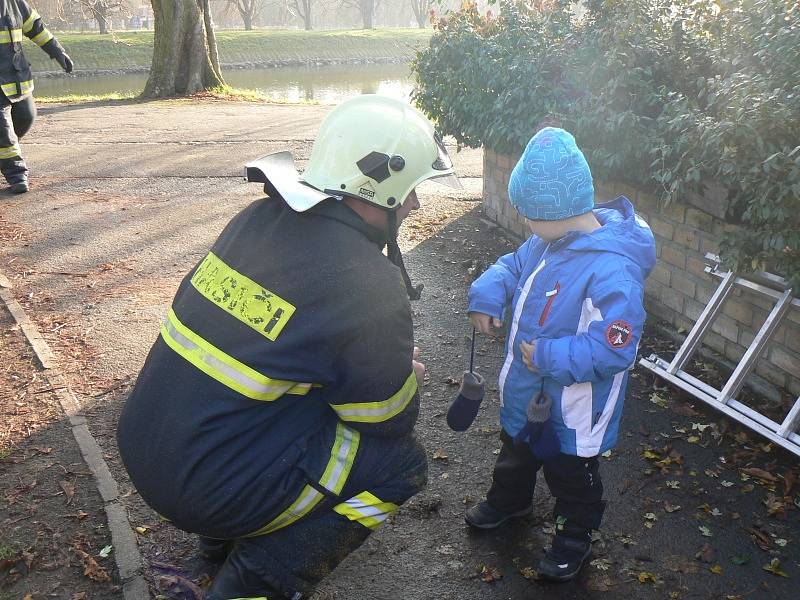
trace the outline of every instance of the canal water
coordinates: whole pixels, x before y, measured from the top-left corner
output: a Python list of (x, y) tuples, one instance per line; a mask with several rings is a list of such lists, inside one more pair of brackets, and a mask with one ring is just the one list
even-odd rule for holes
[[(325, 104), (337, 103), (344, 99), (366, 93), (376, 93), (408, 100), (413, 86), (409, 66), (404, 64), (387, 64), (383, 65), (334, 65), (315, 67), (283, 67), (256, 69), (222, 69), (226, 83), (234, 87), (255, 90), (274, 100), (292, 102), (313, 101)], [(86, 76), (41, 78), (35, 78), (36, 96), (59, 96), (73, 94), (137, 93), (142, 91), (147, 79), (147, 73), (135, 73)]]

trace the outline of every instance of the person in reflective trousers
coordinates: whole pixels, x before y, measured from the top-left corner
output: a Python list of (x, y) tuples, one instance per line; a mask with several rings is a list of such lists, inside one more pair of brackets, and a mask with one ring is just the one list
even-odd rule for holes
[(24, 0), (0, 0), (0, 170), (15, 194), (28, 192), (28, 169), (21, 153), (19, 141), (31, 127), (36, 115), (36, 108), (32, 96), (34, 85), (30, 65), (23, 53), (22, 46), (23, 34), (35, 43), (60, 65), (67, 74), (73, 71), (73, 63), (59, 42), (45, 26), (39, 13)]
[(271, 155), (247, 165), (248, 180), (264, 182), (268, 197), (255, 201), (231, 220), (207, 254), (180, 285), (157, 340), (121, 413), (117, 438), (122, 459), (143, 500), (178, 528), (201, 535), (200, 548), (207, 557), (224, 561), (207, 594), (207, 600), (242, 598), (302, 598), (405, 501), (426, 485), (426, 455), (413, 434), (424, 366), (416, 361), (409, 298), (420, 294), (407, 277), (396, 241), (398, 225), (419, 205), (415, 187), (428, 179), (460, 188), (446, 151), (426, 117), (405, 102), (367, 94), (340, 104), (322, 123), (305, 172), (299, 179), (289, 152)]

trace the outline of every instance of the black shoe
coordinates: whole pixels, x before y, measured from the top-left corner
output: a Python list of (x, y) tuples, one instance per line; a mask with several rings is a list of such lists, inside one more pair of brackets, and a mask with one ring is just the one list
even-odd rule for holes
[(10, 187), (13, 192), (18, 194), (25, 193), (29, 191), (29, 186), (27, 181), (23, 181), (10, 184)]
[(492, 507), (486, 500), (475, 505), (466, 511), (465, 516), (465, 520), (470, 526), (481, 529), (492, 529), (498, 527), (513, 518), (526, 516), (532, 512), (532, 504), (518, 511), (510, 513), (503, 512)]
[(546, 551), (545, 556), (540, 562), (537, 570), (540, 577), (553, 581), (562, 582), (568, 581), (577, 576), (591, 553), (591, 543), (587, 534), (580, 539), (566, 535), (561, 532), (554, 536), (551, 548)]
[(225, 561), (230, 551), (232, 544), (232, 540), (220, 540), (199, 536), (198, 545), (198, 552), (201, 557), (208, 561), (221, 563)]

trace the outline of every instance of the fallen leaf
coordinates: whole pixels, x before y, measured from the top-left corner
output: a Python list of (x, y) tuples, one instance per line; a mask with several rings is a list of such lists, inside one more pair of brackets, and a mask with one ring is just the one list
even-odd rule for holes
[(105, 558), (109, 556), (112, 550), (112, 545), (106, 545), (98, 554), (99, 557)]
[(433, 459), (444, 460), (449, 458), (448, 456), (443, 449), (439, 448), (434, 450), (432, 457)]
[(667, 500), (664, 503), (664, 508), (667, 513), (672, 513), (676, 512), (682, 508), (680, 505), (674, 505), (670, 504)]
[(696, 430), (702, 433), (708, 428), (712, 425), (707, 424), (697, 423), (692, 423), (692, 430)]
[(786, 506), (782, 498), (779, 498), (774, 495), (769, 494), (763, 502), (767, 509), (768, 515), (777, 518), (785, 518), (787, 515)]
[(751, 558), (748, 556), (733, 555), (729, 558), (733, 564), (740, 566), (744, 565), (750, 562)]
[(733, 482), (727, 481), (721, 481), (720, 484), (721, 485), (724, 487), (728, 488), (733, 486), (734, 485)]
[(538, 574), (536, 570), (529, 566), (528, 567), (524, 567), (520, 569), (520, 573), (525, 579), (530, 580), (536, 580), (539, 578)]
[(485, 565), (481, 565), (480, 574), (481, 580), (487, 583), (492, 583), (497, 580), (502, 579), (503, 575), (500, 571), (493, 567)]
[(657, 393), (653, 393), (650, 397), (650, 402), (651, 402), (663, 408), (667, 408), (668, 405), (667, 400), (662, 397)]
[(709, 571), (713, 573), (718, 575), (722, 574), (723, 570), (721, 566), (721, 565), (716, 564), (709, 568)]
[(598, 558), (590, 562), (590, 565), (600, 570), (604, 571), (608, 571), (613, 564), (611, 560), (606, 558)]
[(701, 438), (700, 437), (695, 435), (690, 435), (692, 436), (687, 437), (687, 442), (695, 444), (695, 443), (699, 442)]
[(775, 558), (770, 561), (770, 563), (761, 567), (762, 569), (773, 574), (774, 575), (786, 578), (789, 578), (788, 574), (783, 571), (780, 567), (780, 563), (779, 559)]
[(97, 562), (94, 558), (77, 546), (73, 546), (74, 551), (82, 558), (84, 569), (84, 575), (90, 579), (97, 582), (106, 582), (111, 580), (111, 579), (107, 571), (101, 566)]
[(757, 546), (763, 550), (768, 550), (771, 544), (771, 542), (768, 536), (762, 532), (754, 528), (751, 528), (747, 530), (751, 535), (751, 538)]
[(65, 480), (59, 480), (59, 486), (64, 493), (67, 499), (67, 504), (70, 504), (74, 497), (75, 493), (75, 487), (72, 483)]
[(689, 404), (677, 402), (672, 408), (674, 412), (680, 415), (688, 417), (695, 417), (701, 414), (697, 411)]
[(701, 546), (699, 550), (695, 554), (695, 559), (705, 563), (709, 563), (713, 562), (715, 554), (715, 550), (711, 545), (706, 543)]
[(773, 483), (777, 481), (777, 477), (766, 471), (755, 467), (750, 468), (743, 468), (739, 471), (746, 474), (768, 482)]
[(612, 456), (612, 450), (610, 449), (601, 454), (601, 456), (608, 459), (609, 458)]
[(141, 535), (143, 535), (148, 531), (148, 527), (142, 526), (137, 526), (136, 528), (135, 526), (135, 531)]
[(641, 572), (637, 574), (637, 578), (640, 583), (645, 583), (649, 582), (656, 583), (658, 582), (658, 577), (654, 574), (650, 572)]
[(791, 494), (797, 481), (797, 472), (793, 470), (785, 472), (784, 479), (784, 496), (787, 497), (791, 496)]
[(461, 382), (459, 381), (461, 380), (455, 379), (455, 378), (451, 376), (444, 379), (444, 383), (451, 386), (459, 386)]
[(685, 573), (695, 573), (699, 571), (698, 565), (685, 556), (677, 555), (667, 555), (664, 560), (664, 564), (667, 569), (673, 572)]
[(785, 539), (781, 538), (776, 538), (775, 540), (775, 544), (780, 547), (785, 547), (788, 543), (789, 542)]
[(642, 454), (643, 457), (649, 460), (660, 460), (661, 456), (656, 452), (651, 449), (645, 449)]
[(673, 489), (680, 489), (680, 482), (676, 480), (669, 480), (665, 483), (668, 488)]
[(710, 529), (708, 527), (704, 526), (699, 526), (698, 528), (701, 534), (705, 537), (712, 537), (712, 533)]
[(650, 512), (648, 513), (646, 513), (643, 515), (645, 519), (651, 521), (655, 521), (657, 520), (657, 516), (654, 513)]

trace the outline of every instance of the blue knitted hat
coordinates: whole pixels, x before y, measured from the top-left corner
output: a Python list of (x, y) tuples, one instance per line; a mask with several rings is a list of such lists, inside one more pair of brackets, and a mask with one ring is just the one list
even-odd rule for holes
[(577, 146), (574, 137), (563, 129), (547, 127), (539, 131), (530, 141), (511, 174), (508, 189), (509, 199), (521, 215), (533, 220), (559, 220), (587, 213), (594, 208), (594, 192), (592, 175), (584, 156)]

